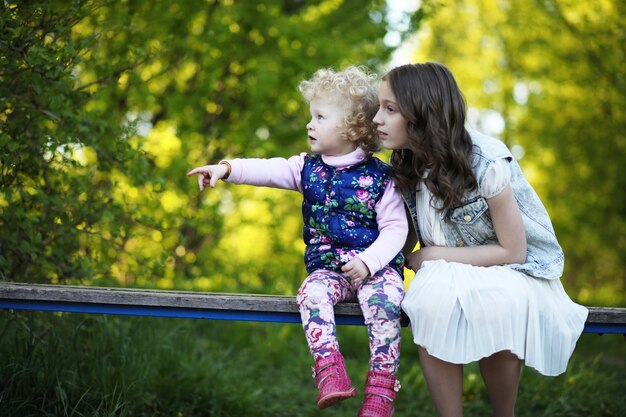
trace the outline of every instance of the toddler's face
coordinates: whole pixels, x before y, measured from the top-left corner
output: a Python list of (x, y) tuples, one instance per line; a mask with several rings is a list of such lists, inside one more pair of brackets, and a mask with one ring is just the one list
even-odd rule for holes
[(341, 134), (345, 111), (336, 101), (329, 98), (314, 98), (310, 103), (311, 120), (307, 125), (309, 143), (312, 152), (330, 156), (339, 156), (347, 154), (355, 150), (357, 146), (352, 142), (343, 138)]

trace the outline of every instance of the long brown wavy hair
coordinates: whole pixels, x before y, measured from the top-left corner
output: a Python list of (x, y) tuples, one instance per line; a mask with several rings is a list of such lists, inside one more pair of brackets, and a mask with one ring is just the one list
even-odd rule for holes
[(383, 78), (389, 85), (395, 96), (400, 113), (408, 122), (407, 132), (409, 139), (408, 149), (393, 150), (390, 161), (394, 169), (394, 177), (402, 192), (414, 192), (419, 181), (428, 169), (429, 173), (424, 183), (441, 204), (437, 209), (446, 211), (454, 205), (460, 203), (464, 192), (477, 188), (477, 181), (472, 170), (471, 158), (472, 142), (469, 134), (465, 128), (466, 108), (465, 100), (451, 72), (442, 64), (431, 62), (419, 64), (410, 64), (397, 67), (388, 72)]

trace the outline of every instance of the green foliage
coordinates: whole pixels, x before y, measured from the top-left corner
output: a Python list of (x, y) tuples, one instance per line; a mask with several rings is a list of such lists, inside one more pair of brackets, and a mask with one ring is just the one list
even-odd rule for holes
[(626, 221), (623, 215), (626, 202), (626, 178), (621, 172), (626, 160), (626, 68), (624, 64), (625, 2), (617, 0), (604, 0), (592, 3), (549, 0), (525, 1), (467, 0), (460, 2), (425, 1), (423, 6), (431, 15), (421, 37), (418, 59), (439, 61), (449, 65), (473, 109), (471, 121), (475, 128), (488, 130), (496, 110), (505, 121), (504, 129), (493, 132), (523, 156), (520, 163), (550, 212), (560, 241), (564, 247), (566, 258), (565, 282), (574, 297), (586, 303), (623, 304), (626, 285)]
[[(253, 415), (254, 404), (258, 399), (258, 395), (239, 396), (239, 390), (250, 392), (254, 390), (253, 381), (246, 377), (246, 369), (228, 366), (233, 347), (216, 346), (216, 330), (197, 328), (197, 332), (190, 333), (184, 322), (167, 322), (155, 327), (153, 319), (121, 320), (95, 316), (57, 317), (50, 315), (42, 321), (38, 315), (15, 315), (2, 322), (2, 348), (4, 358), (14, 357), (1, 363), (0, 413), (4, 416), (152, 416), (191, 415), (222, 416)], [(245, 360), (245, 353), (239, 359)]]
[(114, 284), (246, 291), (293, 292), (303, 275), (298, 198), (285, 192), (262, 192), (224, 187), (199, 196), (195, 182), (184, 175), (191, 167), (233, 156), (259, 157), (291, 155), (306, 150), (305, 125), (308, 111), (295, 86), (320, 67), (363, 64), (375, 69), (387, 60), (392, 50), (382, 43), (386, 28), (384, 1), (355, 2), (336, 0), (305, 2), (294, 0), (252, 2), (218, 1), (148, 1), (69, 0), (1, 3), (0, 71), (0, 211), (0, 275), (2, 280)]
[[(359, 393), (357, 397), (325, 411), (318, 410), (315, 404), (316, 392), (310, 376), (311, 359), (299, 325), (85, 315), (58, 315), (40, 312), (6, 313), (0, 314), (0, 415), (8, 417), (53, 416), (232, 416), (285, 417), (302, 416), (355, 416), (360, 405), (369, 357), (366, 329), (361, 326), (339, 326), (338, 332), (348, 371)], [(523, 417), (590, 416), (619, 416), (626, 405), (623, 393), (626, 387), (623, 341), (619, 335), (584, 335), (580, 341), (566, 374), (551, 378), (544, 377), (527, 368), (523, 372), (516, 415)], [(400, 416), (433, 416), (434, 411), (417, 358), (417, 349), (412, 343), (405, 343), (399, 377), (402, 384), (396, 403), (396, 414)], [(466, 366), (464, 382), (464, 406), (467, 415), (489, 415), (490, 406), (477, 365)], [(410, 341), (411, 332), (405, 328), (404, 339)]]
[(95, 9), (90, 5), (67, 1), (63, 2), (28, 2), (0, 5), (0, 63), (0, 211), (0, 279), (35, 281), (77, 280), (87, 276), (106, 261), (101, 254), (95, 254), (93, 246), (114, 247), (112, 240), (126, 232), (123, 225), (109, 229), (106, 240), (97, 225), (107, 219), (124, 217), (121, 205), (109, 197), (114, 185), (106, 175), (115, 169), (137, 173), (146, 171), (141, 154), (129, 147), (127, 130), (119, 119), (90, 105), (96, 95), (88, 92), (86, 86), (77, 82), (75, 73), (85, 60), (88, 49), (96, 46), (96, 34), (76, 39), (71, 35), (76, 24)]

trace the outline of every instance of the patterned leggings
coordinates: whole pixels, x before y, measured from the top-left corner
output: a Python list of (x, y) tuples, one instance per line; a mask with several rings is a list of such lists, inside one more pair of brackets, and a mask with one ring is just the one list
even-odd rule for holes
[(334, 313), (334, 305), (343, 301), (353, 301), (357, 298), (364, 316), (368, 331), (370, 350), (370, 369), (396, 374), (398, 369), (401, 337), (401, 303), (404, 296), (404, 284), (399, 274), (390, 267), (386, 267), (364, 281), (356, 291), (352, 286), (349, 278), (338, 272), (327, 270), (318, 270), (310, 274), (301, 285), (297, 295), (297, 305), (300, 312), (305, 335), (311, 353), (315, 359), (328, 356), (334, 351), (340, 351), (336, 336), (336, 327)]

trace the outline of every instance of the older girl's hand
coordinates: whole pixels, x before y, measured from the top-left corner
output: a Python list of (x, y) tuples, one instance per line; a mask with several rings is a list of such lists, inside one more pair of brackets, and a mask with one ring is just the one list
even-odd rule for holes
[(440, 248), (436, 246), (429, 246), (420, 249), (414, 252), (407, 256), (405, 262), (405, 266), (409, 269), (416, 271), (421, 268), (423, 261), (434, 260), (443, 258), (437, 254)]

